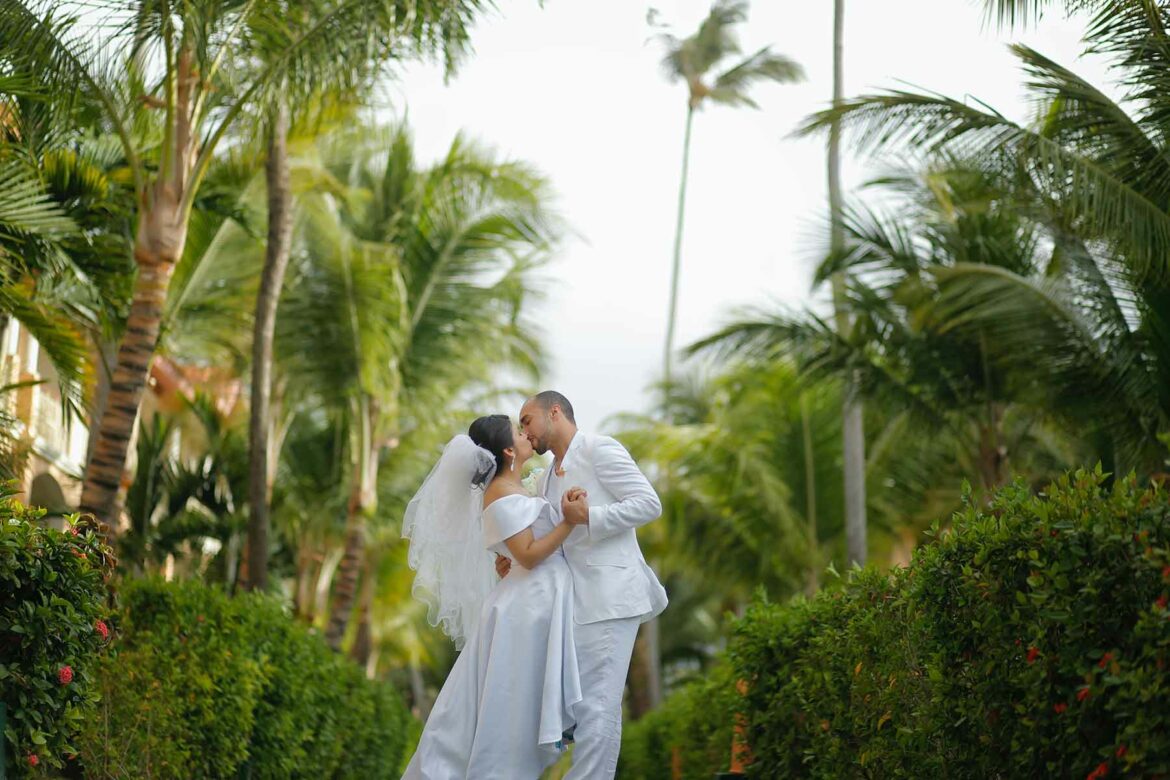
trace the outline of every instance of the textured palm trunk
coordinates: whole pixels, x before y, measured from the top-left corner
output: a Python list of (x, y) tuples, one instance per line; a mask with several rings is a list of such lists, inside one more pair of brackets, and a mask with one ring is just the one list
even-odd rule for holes
[(108, 524), (112, 533), (116, 532), (119, 509), (117, 503), (129, 447), (140, 403), (146, 386), (150, 365), (157, 343), (170, 280), (186, 240), (186, 225), (180, 210), (180, 193), (168, 186), (155, 186), (151, 206), (141, 211), (135, 245), (135, 257), (138, 268), (131, 308), (124, 335), (117, 351), (105, 406), (97, 426), (96, 436), (85, 472), (80, 508)]
[(249, 472), (248, 589), (265, 590), (268, 584), (269, 508), (271, 481), (269, 462), (269, 435), (271, 423), (271, 404), (274, 331), (278, 304), (289, 260), (292, 228), (292, 207), (287, 140), (289, 119), (287, 107), (282, 105), (274, 111), (269, 135), (266, 168), (268, 211), (268, 236), (265, 261), (256, 303), (253, 331), (252, 373), (249, 438)]
[(364, 564), (368, 520), (376, 508), (375, 484), (377, 469), (377, 452), (374, 445), (372, 404), (369, 398), (359, 403), (356, 422), (359, 427), (354, 479), (347, 510), (347, 527), (345, 548), (335, 579), (326, 638), (332, 648), (340, 650), (357, 596), (357, 589)]
[[(861, 404), (855, 393), (853, 378), (847, 377), (847, 385), (843, 407), (843, 431), (845, 522), (847, 552), (850, 563), (865, 564), (867, 557), (865, 458), (864, 429)], [(830, 252), (835, 256), (844, 249), (844, 230), (842, 218), (842, 195), (840, 168), (840, 122), (835, 120), (830, 128), (828, 155), (828, 184), (831, 225)], [(834, 0), (833, 69), (833, 106), (839, 107), (843, 97), (843, 46), (844, 0)], [(845, 303), (845, 279), (841, 272), (832, 279), (837, 331), (844, 337), (848, 336), (851, 326)]]
[(1003, 445), (1002, 428), (1002, 406), (993, 402), (988, 402), (988, 418), (985, 423), (979, 426), (978, 463), (981, 481), (985, 492), (985, 500), (990, 501), (994, 491), (1003, 486), (1007, 481), (1007, 461), (1008, 453)]
[(350, 655), (353, 660), (367, 669), (373, 656), (373, 643), (371, 621), (374, 591), (374, 580), (372, 567), (367, 559), (367, 564), (364, 568), (362, 576), (360, 597), (356, 617), (356, 631), (353, 644), (350, 650)]
[(978, 426), (978, 446), (977, 459), (981, 482), (984, 489), (984, 501), (990, 502), (994, 491), (1006, 483), (1006, 467), (1007, 451), (1003, 444), (1002, 428), (1003, 414), (1003, 406), (995, 401), (996, 386), (989, 353), (986, 333), (981, 331), (979, 336), (984, 392), (986, 399), (986, 417)]
[(122, 340), (118, 347), (107, 396), (86, 465), (80, 507), (108, 525), (110, 534), (116, 533), (119, 508), (117, 504), (131, 438), (158, 339), (170, 281), (186, 242), (188, 213), (183, 205), (198, 147), (198, 138), (192, 128), (192, 109), (196, 79), (191, 51), (183, 48), (176, 59), (175, 96), (162, 167), (142, 194), (134, 248), (137, 274), (131, 308)]

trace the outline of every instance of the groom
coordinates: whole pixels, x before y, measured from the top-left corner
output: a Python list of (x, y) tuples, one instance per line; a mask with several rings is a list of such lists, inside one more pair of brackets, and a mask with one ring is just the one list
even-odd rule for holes
[[(575, 637), (584, 701), (578, 704), (572, 769), (565, 780), (597, 780), (614, 777), (620, 749), (622, 718), (622, 695), (639, 625), (663, 612), (667, 604), (667, 594), (641, 553), (634, 530), (661, 516), (660, 499), (624, 447), (612, 438), (578, 432), (571, 402), (557, 391), (544, 391), (530, 398), (520, 410), (520, 427), (539, 455), (551, 450), (555, 460), (539, 481), (538, 493), (560, 510), (563, 519), (576, 526), (562, 546), (574, 583)], [(509, 562), (497, 558), (497, 570), (505, 576)], [(588, 501), (581, 502), (573, 488), (582, 488)]]

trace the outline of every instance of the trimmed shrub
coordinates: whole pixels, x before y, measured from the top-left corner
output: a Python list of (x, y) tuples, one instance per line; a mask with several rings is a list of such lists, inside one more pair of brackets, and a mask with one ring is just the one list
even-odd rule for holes
[[(728, 654), (730, 672), (722, 684), (709, 680), (725, 695), (739, 679), (747, 682), (747, 694), (725, 705), (723, 723), (743, 712), (752, 753), (748, 776), (834, 778), (908, 777), (993, 778), (1026, 777), (1101, 778), (1121, 775), (1170, 779), (1170, 501), (1156, 488), (1141, 490), (1131, 478), (1106, 489), (1100, 471), (1070, 474), (1038, 496), (1021, 484), (1004, 489), (986, 506), (969, 505), (946, 529), (935, 527), (933, 542), (918, 549), (910, 566), (887, 574), (871, 569), (852, 572), (841, 588), (779, 605), (759, 599), (736, 625)], [(659, 777), (670, 764), (670, 735), (681, 727), (670, 720), (671, 699), (659, 713), (632, 727), (622, 765), (633, 768), (630, 777)]]
[(732, 721), (729, 715), (737, 701), (731, 669), (726, 663), (719, 663), (704, 677), (686, 684), (667, 698), (663, 705), (639, 720), (624, 726), (618, 776), (622, 780), (674, 780), (673, 768), (677, 762), (683, 780), (709, 780), (715, 772), (726, 770), (730, 759), (732, 740)]
[(168, 584), (150, 580), (129, 583), (123, 594), (123, 632), (117, 659), (107, 659), (99, 673), (104, 705), (86, 730), (80, 746), (88, 775), (99, 777), (167, 776), (197, 778), (229, 777), (274, 778), (312, 777), (362, 778), (379, 777), (400, 764), (409, 715), (390, 684), (367, 680), (359, 666), (332, 652), (319, 638), (285, 614), (278, 601), (262, 594), (229, 598), (218, 590), (196, 583)]
[(1101, 491), (1101, 475), (1080, 472), (1037, 497), (1021, 485), (1004, 490), (984, 512), (970, 507), (950, 532), (920, 552), (906, 578), (905, 597), (929, 631), (928, 661), (932, 692), (928, 719), (941, 734), (949, 769), (967, 776), (1073, 776), (1124, 772), (1146, 777), (1170, 774), (1170, 613), (1170, 506), (1162, 492), (1138, 490), (1133, 480), (1122, 481), (1109, 493)]
[(0, 489), (0, 700), (8, 706), (6, 739), (9, 776), (35, 775), (64, 767), (77, 752), (73, 742), (82, 721), (92, 713), (97, 694), (93, 684), (94, 671), (111, 631), (105, 609), (112, 558), (91, 524), (71, 516), (66, 532), (58, 531), (39, 522), (45, 511), (25, 507), (13, 497), (11, 486)]

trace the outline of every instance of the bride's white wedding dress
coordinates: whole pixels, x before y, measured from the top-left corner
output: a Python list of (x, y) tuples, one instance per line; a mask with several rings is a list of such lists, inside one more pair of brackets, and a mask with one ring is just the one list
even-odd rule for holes
[[(573, 708), (582, 698), (573, 633), (573, 598), (571, 573), (560, 549), (529, 571), (513, 561), (511, 572), (492, 589), (480, 612), (478, 624), (468, 639), (439, 694), (403, 780), (534, 780), (559, 756), (561, 735), (575, 723)], [(513, 494), (498, 499), (482, 511), (484, 541), (489, 550), (512, 558), (504, 540), (531, 526), (537, 539), (554, 529), (557, 516), (546, 499)]]

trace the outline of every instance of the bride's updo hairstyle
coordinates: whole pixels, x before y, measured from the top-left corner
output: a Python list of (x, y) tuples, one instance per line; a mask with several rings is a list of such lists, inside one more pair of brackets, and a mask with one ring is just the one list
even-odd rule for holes
[[(495, 459), (496, 473), (502, 472), (505, 467), (505, 457), (504, 450), (514, 446), (513, 426), (509, 417), (505, 415), (490, 415), (476, 419), (469, 428), (468, 435), (476, 445), (490, 452)], [(477, 487), (483, 487), (490, 476), (487, 472), (476, 473), (472, 484)]]

